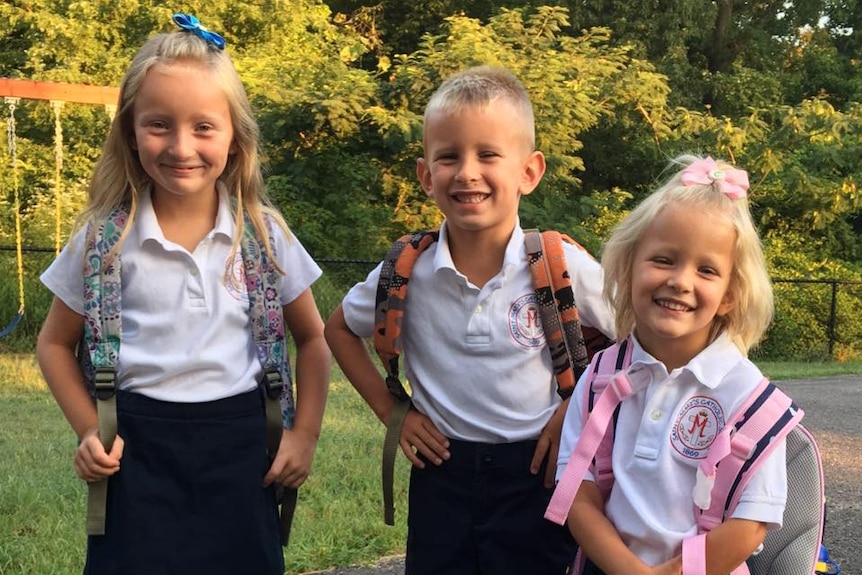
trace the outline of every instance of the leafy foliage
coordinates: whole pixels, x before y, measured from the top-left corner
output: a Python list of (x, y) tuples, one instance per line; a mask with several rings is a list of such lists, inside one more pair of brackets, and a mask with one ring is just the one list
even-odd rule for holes
[[(520, 77), (533, 98), (537, 121), (537, 146), (546, 154), (549, 169), (540, 187), (522, 202), (523, 225), (562, 229), (599, 254), (602, 240), (626, 211), (653, 188), (669, 158), (686, 151), (727, 158), (751, 172), (753, 205), (775, 277), (858, 279), (862, 254), (859, 159), (862, 155), (862, 75), (858, 74), (862, 8), (855, 3), (814, 0), (792, 2), (598, 0), (545, 6), (540, 2), (425, 0), (415, 3), (300, 0), (263, 0), (247, 3), (194, 0), (182, 6), (224, 36), (260, 119), (269, 189), (297, 235), (316, 258), (379, 259), (394, 237), (406, 231), (438, 225), (441, 215), (415, 181), (415, 161), (422, 153), (422, 109), (442, 78), (469, 65), (489, 63), (507, 67)], [(0, 2), (0, 76), (116, 86), (135, 50), (150, 34), (171, 29), (170, 9), (160, 2), (132, 0), (48, 1)], [(67, 103), (60, 109), (61, 154), (54, 149), (58, 126), (50, 103), (21, 101), (15, 113), (18, 165), (0, 172), (0, 244), (14, 245), (13, 191), (19, 192), (25, 244), (53, 248), (58, 222), (63, 243), (85, 199), (86, 184), (111, 118), (102, 109)], [(779, 314), (763, 350), (817, 356), (795, 331), (800, 323), (824, 316), (818, 298), (779, 292)], [(850, 328), (862, 298), (850, 289), (840, 297), (839, 346), (846, 357), (860, 347), (858, 335)], [(2, 165), (12, 165), (9, 142), (0, 148)]]

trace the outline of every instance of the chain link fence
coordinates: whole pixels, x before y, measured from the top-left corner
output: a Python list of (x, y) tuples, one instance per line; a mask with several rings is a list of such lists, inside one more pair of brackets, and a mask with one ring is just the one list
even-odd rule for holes
[[(774, 360), (819, 361), (835, 360), (842, 361), (862, 358), (862, 281), (830, 279), (780, 279), (773, 279), (776, 307), (774, 321), (765, 339), (753, 353), (756, 358)], [(38, 277), (54, 258), (54, 249), (27, 247), (24, 251), (24, 289), (25, 311), (23, 319), (11, 333), (0, 340), (0, 351), (32, 352), (36, 336), (53, 297), (40, 283)], [(317, 304), (325, 320), (352, 285), (363, 280), (378, 262), (369, 260), (317, 259), (324, 273), (313, 289)], [(0, 246), (0, 265), (4, 271), (0, 277), (0, 330), (13, 319), (19, 307), (19, 299), (16, 254), (14, 246)]]

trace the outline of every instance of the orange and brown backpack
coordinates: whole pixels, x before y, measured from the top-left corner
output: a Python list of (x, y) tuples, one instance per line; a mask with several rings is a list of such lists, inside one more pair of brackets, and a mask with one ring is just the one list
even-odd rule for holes
[[(582, 246), (566, 235), (553, 231), (525, 230), (525, 245), (541, 322), (552, 359), (558, 394), (564, 399), (570, 396), (579, 377), (586, 367), (593, 354), (613, 343), (601, 332), (593, 327), (581, 327), (562, 242), (573, 244), (583, 250)], [(413, 267), (420, 254), (439, 238), (439, 229), (404, 235), (395, 242), (383, 261), (376, 294), (374, 346), (387, 374), (385, 379), (387, 387), (396, 400), (396, 407), (388, 421), (383, 453), (382, 476), (384, 500), (384, 519), (387, 525), (394, 525), (394, 465), (402, 425), (410, 404), (410, 396), (399, 378), (400, 335), (410, 277)]]

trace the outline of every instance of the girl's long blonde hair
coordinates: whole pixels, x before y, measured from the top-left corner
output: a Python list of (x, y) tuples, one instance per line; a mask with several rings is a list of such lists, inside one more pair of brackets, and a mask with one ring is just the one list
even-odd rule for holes
[[(726, 218), (736, 230), (733, 274), (728, 288), (733, 302), (730, 312), (724, 316), (716, 316), (711, 327), (710, 342), (725, 331), (744, 355), (759, 342), (771, 322), (773, 313), (773, 292), (759, 237), (754, 225), (746, 199), (733, 200), (719, 190), (718, 183), (686, 185), (680, 179), (682, 169), (703, 158), (683, 154), (672, 161), (671, 166), (678, 168), (677, 172), (633, 210), (616, 227), (604, 247), (601, 263), (605, 273), (603, 295), (615, 311), (615, 326), (618, 337), (622, 338), (633, 332), (636, 320), (632, 300), (632, 270), (634, 255), (645, 233), (658, 214), (668, 205), (685, 205)], [(730, 165), (719, 161), (719, 168), (726, 169)]]
[(136, 54), (122, 81), (117, 109), (90, 184), (88, 204), (79, 219), (79, 225), (101, 221), (115, 209), (122, 208), (128, 210), (129, 220), (114, 250), (117, 254), (135, 218), (141, 191), (150, 186), (150, 179), (133, 148), (134, 134), (134, 105), (141, 85), (150, 69), (159, 63), (188, 62), (201, 64), (211, 71), (214, 81), (212, 89), (222, 89), (228, 102), (234, 132), (233, 141), (235, 152), (229, 156), (225, 169), (220, 177), (234, 202), (234, 213), (237, 232), (234, 241), (234, 254), (238, 248), (245, 229), (243, 213), (248, 214), (256, 235), (274, 263), (269, 231), (264, 218), (265, 213), (290, 236), (286, 223), (269, 199), (265, 189), (260, 163), (259, 128), (244, 87), (228, 54), (188, 31), (178, 30), (173, 32), (159, 34), (149, 39)]

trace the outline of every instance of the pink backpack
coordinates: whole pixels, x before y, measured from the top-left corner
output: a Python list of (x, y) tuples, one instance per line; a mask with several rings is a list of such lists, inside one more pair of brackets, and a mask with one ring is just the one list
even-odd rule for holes
[[(683, 541), (683, 575), (702, 575), (706, 572), (705, 553), (706, 534), (732, 514), (747, 483), (781, 439), (786, 439), (788, 491), (782, 529), (769, 532), (759, 553), (735, 569), (731, 575), (809, 575), (815, 574), (820, 551), (825, 508), (824, 485), (821, 458), (814, 437), (799, 423), (804, 413), (789, 398), (765, 378), (730, 418), (709, 449), (697, 472), (703, 478), (697, 483), (708, 487), (694, 490), (693, 503), (699, 534)], [(582, 433), (545, 514), (546, 519), (563, 525), (586, 470), (591, 468), (600, 491), (606, 499), (613, 485), (612, 459), (614, 428), (610, 423), (618, 411), (619, 405), (632, 391), (625, 369), (630, 364), (632, 343), (627, 339), (608, 348), (594, 357), (589, 368), (590, 377), (585, 383), (590, 386)], [(572, 573), (582, 573), (584, 558), (579, 550)]]

